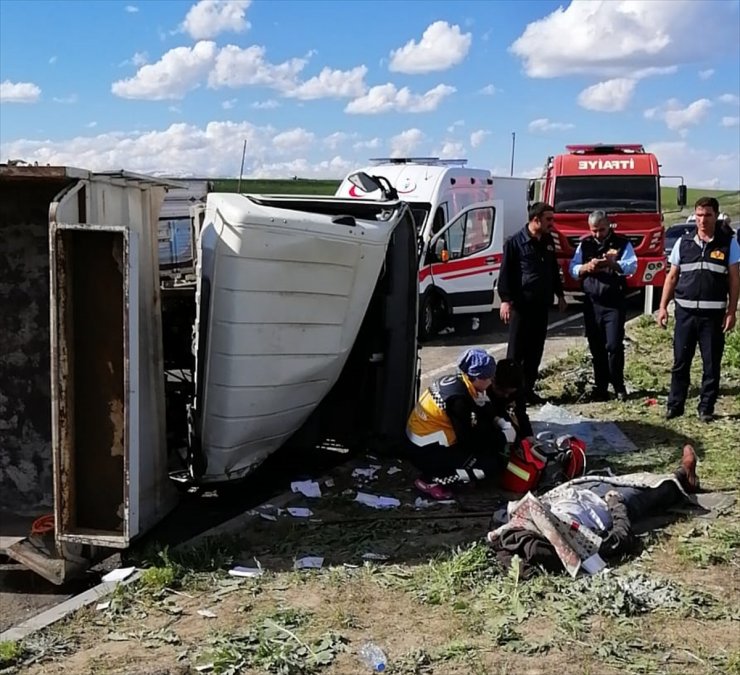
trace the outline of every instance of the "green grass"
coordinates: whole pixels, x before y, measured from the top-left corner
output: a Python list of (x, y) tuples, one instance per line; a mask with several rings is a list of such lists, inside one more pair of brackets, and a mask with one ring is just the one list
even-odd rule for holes
[[(313, 195), (334, 195), (341, 181), (337, 180), (285, 179), (241, 179), (241, 192), (256, 194), (290, 194)], [(216, 192), (237, 192), (238, 179), (219, 179), (214, 181)]]
[(20, 643), (15, 641), (2, 641), (0, 644), (0, 668), (8, 667), (14, 664), (19, 660), (23, 653), (23, 649)]
[(679, 211), (676, 202), (677, 191), (675, 187), (661, 187), (661, 200), (665, 214), (666, 224), (669, 225), (675, 222), (679, 222), (693, 213), (693, 205), (699, 198), (704, 196), (715, 197), (719, 202), (721, 211), (726, 213), (732, 218), (733, 226), (737, 228), (740, 217), (740, 190), (711, 190), (699, 188), (687, 188), (687, 206)]

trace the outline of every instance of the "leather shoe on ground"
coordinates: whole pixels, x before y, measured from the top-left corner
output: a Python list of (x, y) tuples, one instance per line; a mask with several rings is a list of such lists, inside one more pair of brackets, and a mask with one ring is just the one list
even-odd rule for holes
[(666, 414), (666, 420), (674, 419), (683, 415), (684, 411), (679, 409), (673, 408), (668, 408)]
[(414, 484), (417, 489), (427, 495), (436, 500), (445, 500), (453, 498), (453, 494), (451, 490), (437, 483), (428, 483), (420, 479), (416, 479)]

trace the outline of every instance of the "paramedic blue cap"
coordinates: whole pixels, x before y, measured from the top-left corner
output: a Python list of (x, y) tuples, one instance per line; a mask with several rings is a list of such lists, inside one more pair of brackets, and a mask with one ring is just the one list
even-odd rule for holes
[(458, 365), (459, 369), (468, 376), (473, 378), (488, 379), (493, 377), (495, 369), (495, 359), (484, 350), (479, 348), (472, 348), (465, 351), (460, 358)]

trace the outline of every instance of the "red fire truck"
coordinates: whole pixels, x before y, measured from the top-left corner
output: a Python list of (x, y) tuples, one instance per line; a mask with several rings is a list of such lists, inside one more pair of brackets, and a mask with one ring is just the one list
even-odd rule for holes
[[(661, 286), (665, 279), (664, 232), (661, 209), (660, 178), (660, 166), (656, 157), (639, 144), (591, 144), (566, 146), (567, 153), (548, 158), (540, 188), (541, 199), (554, 206), (556, 248), (566, 290), (573, 291), (580, 289), (580, 283), (568, 274), (568, 265), (580, 240), (589, 233), (587, 220), (589, 213), (597, 209), (605, 210), (615, 230), (630, 240), (638, 258), (637, 272), (627, 280), (630, 287)], [(686, 188), (682, 184), (678, 188), (677, 203), (681, 208), (686, 203)]]

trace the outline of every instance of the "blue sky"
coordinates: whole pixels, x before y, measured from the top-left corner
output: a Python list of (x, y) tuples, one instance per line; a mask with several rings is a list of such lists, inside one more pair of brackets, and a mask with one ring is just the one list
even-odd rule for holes
[(470, 165), (508, 174), (512, 131), (517, 133), (515, 174), (536, 174), (548, 155), (559, 152), (567, 142), (642, 142), (657, 153), (666, 174), (682, 174), (692, 186), (740, 188), (740, 4), (737, 0), (536, 2), (334, 1), (248, 0), (51, 2), (0, 1), (0, 161), (19, 159), (94, 169), (117, 169), (185, 175), (233, 176), (238, 173), (243, 139), (248, 143), (245, 173), (251, 176), (340, 177), (377, 155), (467, 157)]

